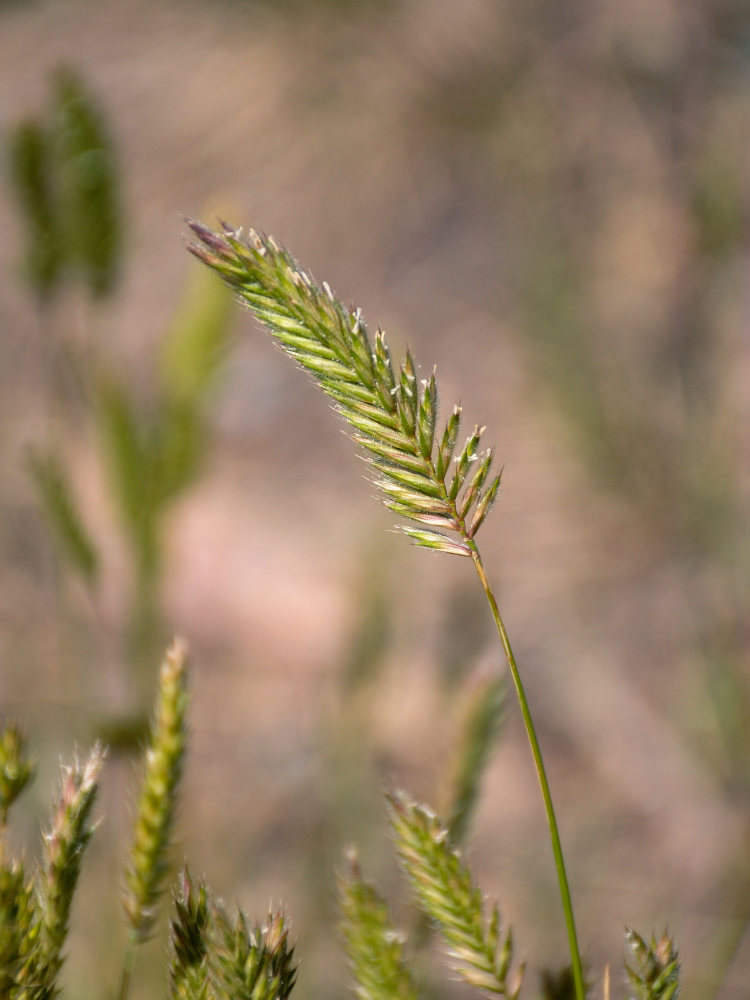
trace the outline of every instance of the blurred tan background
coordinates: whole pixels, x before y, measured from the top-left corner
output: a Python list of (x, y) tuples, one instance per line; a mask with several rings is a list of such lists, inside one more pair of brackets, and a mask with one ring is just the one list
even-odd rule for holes
[[(95, 99), (116, 153), (123, 252), (113, 293), (94, 301), (72, 280), (50, 301), (35, 295), (22, 268), (26, 228), (6, 169), (0, 197), (0, 708), (25, 722), (40, 762), (34, 805), (43, 814), (59, 757), (150, 703), (149, 675), (132, 663), (131, 613), (137, 582), (107, 476), (96, 409), (59, 374), (62, 345), (117, 373), (142, 411), (153, 407), (160, 346), (199, 270), (184, 251), (184, 216), (254, 225), (286, 244), (312, 273), (386, 329), (396, 357), (409, 343), (426, 374), (438, 367), (444, 414), (460, 399), (469, 425), (481, 420), (505, 470), (501, 499), (479, 538), (539, 723), (561, 824), (581, 937), (598, 993), (604, 964), (613, 965), (613, 995), (619, 995), (623, 924), (647, 934), (668, 925), (681, 947), (687, 998), (745, 998), (750, 967), (750, 657), (748, 510), (750, 451), (749, 239), (750, 177), (750, 10), (739, 0), (612, 2), (608, 0), (376, 0), (25, 2), (0, 3), (0, 123), (3, 144), (19, 122), (48, 108), (52, 75), (61, 64), (74, 69)], [(347, 844), (357, 842), (369, 873), (404, 899), (386, 835), (380, 789), (394, 782), (439, 805), (460, 703), (476, 671), (501, 668), (501, 654), (469, 564), (413, 549), (398, 536), (325, 402), (244, 313), (232, 311), (232, 341), (205, 405), (206, 443), (199, 472), (163, 513), (151, 649), (179, 631), (192, 646), (192, 740), (179, 825), (180, 850), (218, 893), (259, 916), (282, 899), (298, 936), (299, 998), (347, 996), (347, 976), (336, 942), (333, 874)], [(537, 994), (539, 968), (564, 964), (566, 946), (543, 813), (517, 709), (510, 695), (502, 740), (488, 772), (468, 854), (489, 894), (496, 895), (530, 966), (526, 996)], [(112, 996), (119, 972), (118, 849), (125, 846), (132, 759), (115, 751), (68, 964), (69, 991), (80, 998)], [(50, 447), (64, 465), (102, 563), (94, 590), (65, 566), (43, 515), (26, 456), (37, 447)], [(139, 971), (143, 998), (162, 990), (160, 942)], [(35, 815), (16, 834), (35, 852)], [(433, 997), (454, 988), (436, 975)]]

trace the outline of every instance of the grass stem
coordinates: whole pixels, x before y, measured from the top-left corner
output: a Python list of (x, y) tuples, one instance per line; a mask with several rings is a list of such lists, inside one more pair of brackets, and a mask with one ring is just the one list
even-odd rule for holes
[(120, 988), (118, 994), (118, 1000), (127, 1000), (134, 966), (136, 949), (132, 934), (129, 938), (124, 958)]
[(557, 822), (542, 754), (524, 687), (507, 632), (487, 577), (477, 545), (471, 540), (469, 544), (471, 551), (471, 557), (488, 601), (506, 657), (518, 699), (544, 802), (557, 874), (569, 944), (576, 1000), (585, 1000), (584, 979), (570, 891)]

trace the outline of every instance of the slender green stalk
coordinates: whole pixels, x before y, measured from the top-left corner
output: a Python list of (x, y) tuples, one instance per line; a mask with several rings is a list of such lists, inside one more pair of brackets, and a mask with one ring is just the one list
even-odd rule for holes
[(545, 807), (568, 937), (576, 996), (577, 1000), (584, 1000), (585, 994), (583, 973), (571, 896), (556, 816), (542, 754), (532, 716), (521, 677), (504, 623), (484, 569), (478, 548), (472, 539), (469, 543), (471, 550), (471, 556), (489, 604), (505, 654), (516, 692), (535, 766)]
[(136, 947), (136, 942), (133, 932), (130, 932), (129, 938), (123, 962), (123, 967), (120, 987), (118, 993), (118, 1000), (127, 1000), (135, 961)]

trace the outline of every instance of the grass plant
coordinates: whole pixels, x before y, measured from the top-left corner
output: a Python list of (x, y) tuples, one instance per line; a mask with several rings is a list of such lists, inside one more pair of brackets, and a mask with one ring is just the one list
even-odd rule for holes
[[(246, 234), (226, 224), (217, 232), (191, 220), (190, 227), (200, 241), (188, 249), (223, 278), (293, 360), (315, 380), (348, 425), (352, 438), (363, 450), (384, 504), (407, 522), (399, 527), (418, 546), (471, 559), (488, 603), (511, 674), (538, 778), (546, 813), (570, 954), (573, 997), (584, 1000), (586, 988), (570, 889), (554, 806), (541, 750), (523, 681), (475, 537), (495, 502), (500, 486), (500, 474), (492, 474), (493, 449), (479, 450), (485, 427), (475, 426), (460, 449), (461, 406), (455, 405), (442, 428), (438, 426), (438, 392), (435, 374), (418, 382), (416, 364), (408, 349), (400, 365), (394, 366), (383, 330), (370, 337), (360, 310), (342, 305), (326, 282), (319, 286), (282, 246), (251, 229)], [(444, 932), (457, 966), (469, 980), (492, 992), (515, 998), (521, 980), (511, 988), (506, 982), (513, 941), (509, 933), (497, 957), (499, 944), (497, 910), (486, 929), (467, 875), (449, 864), (442, 870), (434, 857), (430, 868), (430, 848), (439, 851), (449, 843), (449, 831), (428, 825), (427, 813), (411, 813), (401, 800), (393, 799), (394, 828), (401, 853), (411, 859), (406, 868), (417, 887), (423, 907)], [(464, 880), (462, 900), (451, 898), (457, 880)], [(424, 835), (407, 849), (408, 831)], [(421, 873), (414, 859), (423, 861)]]
[(476, 542), (476, 535), (499, 494), (500, 474), (490, 476), (494, 455), (493, 449), (478, 450), (485, 428), (476, 425), (458, 450), (462, 408), (455, 404), (441, 432), (437, 427), (438, 393), (435, 373), (418, 383), (415, 363), (409, 350), (395, 371), (383, 330), (370, 338), (360, 310), (343, 307), (325, 282), (321, 287), (274, 241), (251, 230), (246, 236), (227, 225), (219, 234), (194, 221), (189, 225), (202, 242), (189, 248), (233, 288), (289, 355), (316, 380), (351, 428), (351, 436), (364, 450), (385, 505), (411, 523), (401, 529), (419, 546), (471, 559), (487, 599), (511, 673), (542, 792), (561, 897), (577, 1000), (584, 999), (583, 972), (570, 890), (553, 802), (540, 745), (518, 666)]
[[(459, 448), (461, 409), (456, 405), (440, 428), (435, 374), (419, 383), (410, 352), (395, 370), (382, 330), (371, 341), (359, 310), (344, 308), (326, 284), (319, 286), (275, 242), (252, 232), (246, 237), (228, 227), (217, 233), (191, 222), (201, 242), (190, 249), (237, 291), (290, 355), (315, 378), (349, 424), (355, 441), (364, 449), (384, 504), (407, 521), (402, 530), (420, 547), (472, 559), (505, 652), (538, 775), (548, 822), (570, 952), (570, 966), (541, 978), (544, 1000), (584, 1000), (591, 992), (584, 975), (559, 833), (539, 743), (518, 667), (477, 546), (476, 535), (496, 500), (501, 476), (492, 473), (493, 450), (479, 451), (484, 428), (474, 427)], [(459, 743), (446, 822), (401, 790), (387, 796), (394, 845), (423, 918), (442, 938), (451, 972), (481, 994), (517, 1000), (523, 987), (526, 962), (515, 962), (512, 928), (502, 928), (498, 905), (488, 903), (460, 848), (477, 798), (481, 775), (497, 736), (503, 709), (503, 684), (495, 676), (482, 681), (468, 707)], [(7, 843), (8, 813), (34, 775), (19, 728), (8, 723), (0, 733), (0, 985), (7, 1000), (51, 1000), (61, 992), (61, 973), (72, 905), (84, 851), (94, 829), (92, 813), (105, 756), (100, 745), (65, 769), (39, 865), (30, 877), (22, 860), (11, 857)], [(288, 1000), (298, 974), (286, 916), (278, 910), (256, 924), (241, 909), (232, 915), (185, 866), (176, 879), (169, 929), (167, 988), (170, 1000)], [(118, 1000), (129, 1000), (138, 948), (154, 931), (171, 864), (171, 838), (187, 737), (187, 656), (184, 644), (175, 641), (162, 661), (123, 893), (128, 930)], [(363, 874), (352, 851), (339, 882), (340, 932), (360, 1000), (418, 1000), (425, 992), (405, 935), (393, 924), (388, 905)], [(649, 941), (628, 930), (627, 1000), (675, 1000), (680, 985), (677, 952), (669, 935)]]
[[(145, 733), (154, 670), (167, 635), (161, 603), (166, 521), (176, 501), (195, 483), (207, 450), (207, 409), (229, 345), (229, 295), (196, 266), (185, 294), (161, 339), (147, 396), (122, 373), (122, 360), (114, 355), (104, 319), (116, 300), (123, 259), (126, 219), (121, 192), (120, 163), (103, 110), (79, 73), (62, 66), (51, 79), (50, 107), (10, 128), (5, 144), (13, 199), (26, 235), (22, 276), (36, 307), (41, 383), (37, 390), (39, 411), (47, 416), (40, 437), (28, 451), (28, 466), (36, 499), (56, 552), (45, 552), (49, 589), (54, 600), (56, 628), (65, 631), (83, 611), (86, 632), (96, 635), (104, 655), (120, 673), (129, 704), (122, 717), (101, 719), (98, 731), (109, 744), (134, 749)], [(111, 627), (104, 597), (104, 579), (112, 569), (79, 496), (76, 480), (80, 449), (99, 441), (103, 475), (133, 575), (126, 626)], [(64, 600), (66, 576), (82, 585), (86, 604), (77, 609)]]
[[(22, 860), (9, 857), (6, 842), (6, 821), (0, 830), (0, 942), (2, 996), (17, 1000), (52, 1000), (59, 992), (58, 980), (63, 961), (73, 899), (78, 882), (83, 854), (93, 831), (91, 816), (104, 757), (103, 749), (97, 744), (83, 763), (76, 755), (70, 765), (63, 768), (59, 792), (54, 803), (49, 828), (44, 832), (42, 858), (33, 878), (29, 879)], [(1, 769), (6, 779), (2, 802), (5, 819), (11, 806), (27, 784), (31, 774), (31, 765), (24, 752), (23, 742), (15, 738), (16, 727), (10, 725), (4, 729), (0, 741)]]
[[(31, 877), (21, 859), (11, 857), (7, 843), (7, 813), (28, 785), (34, 771), (18, 726), (8, 722), (0, 731), (0, 807), (4, 819), (0, 828), (0, 995), (5, 1000), (51, 1000), (62, 993), (61, 975), (72, 907), (85, 849), (95, 829), (92, 814), (106, 753), (98, 743), (83, 762), (77, 757), (64, 769), (49, 828), (44, 834), (42, 859)], [(168, 994), (171, 1000), (285, 1000), (294, 985), (296, 971), (286, 918), (280, 913), (271, 913), (264, 924), (253, 925), (241, 910), (231, 917), (201, 882), (195, 884), (186, 866), (176, 880), (169, 936)], [(122, 1000), (130, 996), (137, 950), (155, 929), (158, 904), (166, 892), (171, 863), (171, 836), (186, 742), (187, 678), (186, 647), (175, 641), (163, 659), (135, 819), (133, 843), (128, 855), (122, 899), (129, 929), (118, 996)]]

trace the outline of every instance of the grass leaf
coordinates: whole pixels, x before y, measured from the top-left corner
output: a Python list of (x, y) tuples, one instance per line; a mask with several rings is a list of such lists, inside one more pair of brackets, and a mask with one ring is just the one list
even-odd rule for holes
[(95, 545), (89, 534), (75, 500), (64, 468), (54, 455), (32, 451), (29, 456), (29, 465), (43, 511), (61, 551), (89, 587), (93, 587), (97, 581), (99, 569), (99, 556)]
[(457, 846), (463, 843), (478, 799), (481, 780), (500, 733), (505, 705), (505, 684), (501, 675), (493, 673), (482, 678), (473, 691), (463, 718), (460, 742), (451, 780), (450, 810), (448, 814), (447, 828), (452, 843)]

